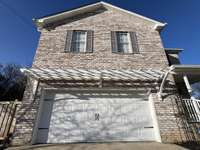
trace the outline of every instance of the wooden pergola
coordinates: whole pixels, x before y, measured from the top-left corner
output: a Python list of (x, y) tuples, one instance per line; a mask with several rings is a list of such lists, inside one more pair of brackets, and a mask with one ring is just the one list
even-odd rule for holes
[(32, 77), (36, 79), (41, 81), (46, 80), (54, 80), (59, 81), (57, 80), (67, 81), (78, 80), (78, 81), (82, 80), (87, 81), (87, 80), (106, 81), (157, 81), (161, 80), (164, 74), (164, 72), (165, 71), (152, 69), (140, 70), (133, 69), (129, 70), (96, 70), (74, 69), (44, 69), (38, 68), (40, 69), (35, 69), (31, 68), (33, 69), (22, 69), (23, 72)]

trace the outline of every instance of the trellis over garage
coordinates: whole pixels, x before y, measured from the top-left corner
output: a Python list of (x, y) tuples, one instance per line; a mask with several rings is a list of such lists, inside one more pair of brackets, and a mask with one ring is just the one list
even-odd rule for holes
[[(142, 83), (147, 82), (153, 83), (153, 82), (157, 83), (161, 82), (159, 89), (158, 96), (161, 100), (163, 95), (164, 86), (169, 74), (173, 74), (175, 77), (175, 81), (179, 84), (184, 82), (186, 88), (190, 98), (186, 97), (182, 97), (187, 109), (189, 118), (188, 118), (190, 122), (200, 122), (200, 100), (195, 99), (192, 95), (192, 90), (190, 82), (192, 83), (199, 82), (200, 70), (200, 65), (172, 65), (167, 71), (161, 70), (152, 70), (154, 69), (142, 70), (85, 70), (77, 69), (79, 70), (72, 69), (68, 69), (64, 70), (60, 69), (22, 69), (22, 71), (27, 73), (36, 79), (35, 88), (39, 87), (38, 86), (40, 81), (46, 81), (44, 80), (50, 81), (54, 80), (61, 81), (68, 81), (74, 86), (78, 86), (86, 84), (95, 86), (95, 84), (102, 88), (106, 82), (114, 84), (118, 86), (125, 87), (133, 85), (133, 83)], [(189, 83), (188, 77), (191, 79)], [(86, 81), (94, 81), (91, 83)], [(148, 89), (151, 90), (153, 89)]]
[[(39, 111), (37, 115), (37, 119), (31, 140), (32, 144), (39, 143), (57, 143), (80, 142), (97, 142), (120, 141), (161, 141), (160, 133), (156, 117), (156, 113), (153, 102), (153, 96), (149, 94), (150, 90), (155, 91), (153, 85), (161, 81), (164, 71), (151, 69), (147, 70), (94, 70), (72, 69), (67, 69), (63, 70), (59, 69), (24, 69), (23, 71), (31, 78), (34, 80), (34, 99), (37, 95), (39, 87), (43, 87), (40, 98)], [(59, 85), (59, 88), (55, 88), (56, 84), (64, 84), (65, 89)], [(52, 83), (53, 87), (49, 87), (43, 83)]]
[[(169, 113), (164, 118), (162, 114), (166, 114), (161, 107), (169, 106), (173, 104), (173, 109), (177, 109), (173, 101), (179, 97), (164, 96), (162, 101), (158, 98), (156, 93), (159, 91), (159, 86), (164, 76), (165, 72), (164, 70), (104, 70), (78, 70), (68, 69), (64, 70), (58, 69), (25, 69), (24, 72), (28, 75), (31, 80), (32, 85), (31, 94), (33, 94), (31, 102), (34, 110), (39, 108), (38, 113), (33, 114), (37, 119), (33, 119), (34, 124), (28, 127), (32, 132), (24, 133), (28, 137), (24, 139), (24, 143), (55, 143), (88, 142), (121, 141), (150, 141), (167, 142), (166, 137), (166, 128), (168, 133), (171, 128), (178, 130), (177, 122), (171, 122), (169, 117), (175, 117), (179, 120), (182, 120), (182, 116), (174, 116), (174, 113)], [(168, 83), (166, 86), (168, 90), (163, 92), (166, 94), (174, 93), (176, 90), (173, 86)], [(188, 138), (193, 138), (193, 132), (182, 127), (181, 130), (187, 130), (187, 137), (180, 137), (182, 141)], [(16, 130), (19, 132), (24, 132), (18, 125)], [(179, 136), (181, 133), (176, 131), (175, 135)], [(126, 76), (122, 75), (126, 71)], [(13, 141), (17, 142), (17, 138)], [(130, 76), (127, 76), (128, 71)]]

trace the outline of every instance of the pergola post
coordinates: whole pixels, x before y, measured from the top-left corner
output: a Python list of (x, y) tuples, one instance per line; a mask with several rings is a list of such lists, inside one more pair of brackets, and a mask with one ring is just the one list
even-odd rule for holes
[(100, 73), (99, 86), (99, 88), (102, 88), (103, 86), (103, 77), (102, 79), (103, 73)]
[(162, 97), (163, 92), (165, 83), (170, 73), (174, 70), (173, 66), (172, 65), (166, 73), (165, 73), (160, 86), (159, 91), (157, 94), (159, 99), (162, 100), (163, 100)]
[(185, 84), (188, 91), (191, 97), (192, 92), (192, 88), (189, 82), (187, 75), (184, 75), (183, 78)]
[(170, 73), (171, 70), (168, 70), (165, 74), (160, 86), (158, 94), (158, 98), (162, 100), (162, 96), (165, 83), (167, 78)]

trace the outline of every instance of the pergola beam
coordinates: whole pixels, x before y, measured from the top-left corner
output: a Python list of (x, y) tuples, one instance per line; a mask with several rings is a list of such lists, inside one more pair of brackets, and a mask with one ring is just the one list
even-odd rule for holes
[(101, 83), (103, 81), (131, 81), (159, 81), (162, 77), (164, 72), (159, 70), (138, 70), (134, 69), (130, 70), (111, 70), (113, 69), (107, 70), (93, 70), (73, 69), (68, 69), (64, 70), (58, 69), (24, 69), (23, 71), (27, 74), (37, 79), (49, 81), (47, 80), (53, 80), (57, 81), (61, 80), (68, 81), (96, 81)]

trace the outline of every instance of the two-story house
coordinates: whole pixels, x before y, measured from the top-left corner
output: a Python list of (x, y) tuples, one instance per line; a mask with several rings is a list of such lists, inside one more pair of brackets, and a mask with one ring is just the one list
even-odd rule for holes
[(174, 63), (178, 64), (178, 53), (182, 50), (178, 49), (165, 49), (163, 46), (160, 33), (166, 24), (145, 17), (112, 5), (104, 2), (99, 2), (89, 5), (39, 18), (34, 20), (41, 35), (36, 53), (34, 59), (32, 68), (23, 70), (28, 76), (28, 81), (21, 107), (16, 114), (17, 121), (12, 143), (18, 145), (44, 143), (98, 142), (125, 141), (151, 141), (177, 143), (192, 141), (196, 140), (194, 133), (187, 119), (179, 92), (171, 72), (183, 72), (184, 69), (192, 71), (199, 68), (192, 66), (182, 66), (182, 68), (177, 65), (170, 67), (169, 66)]

